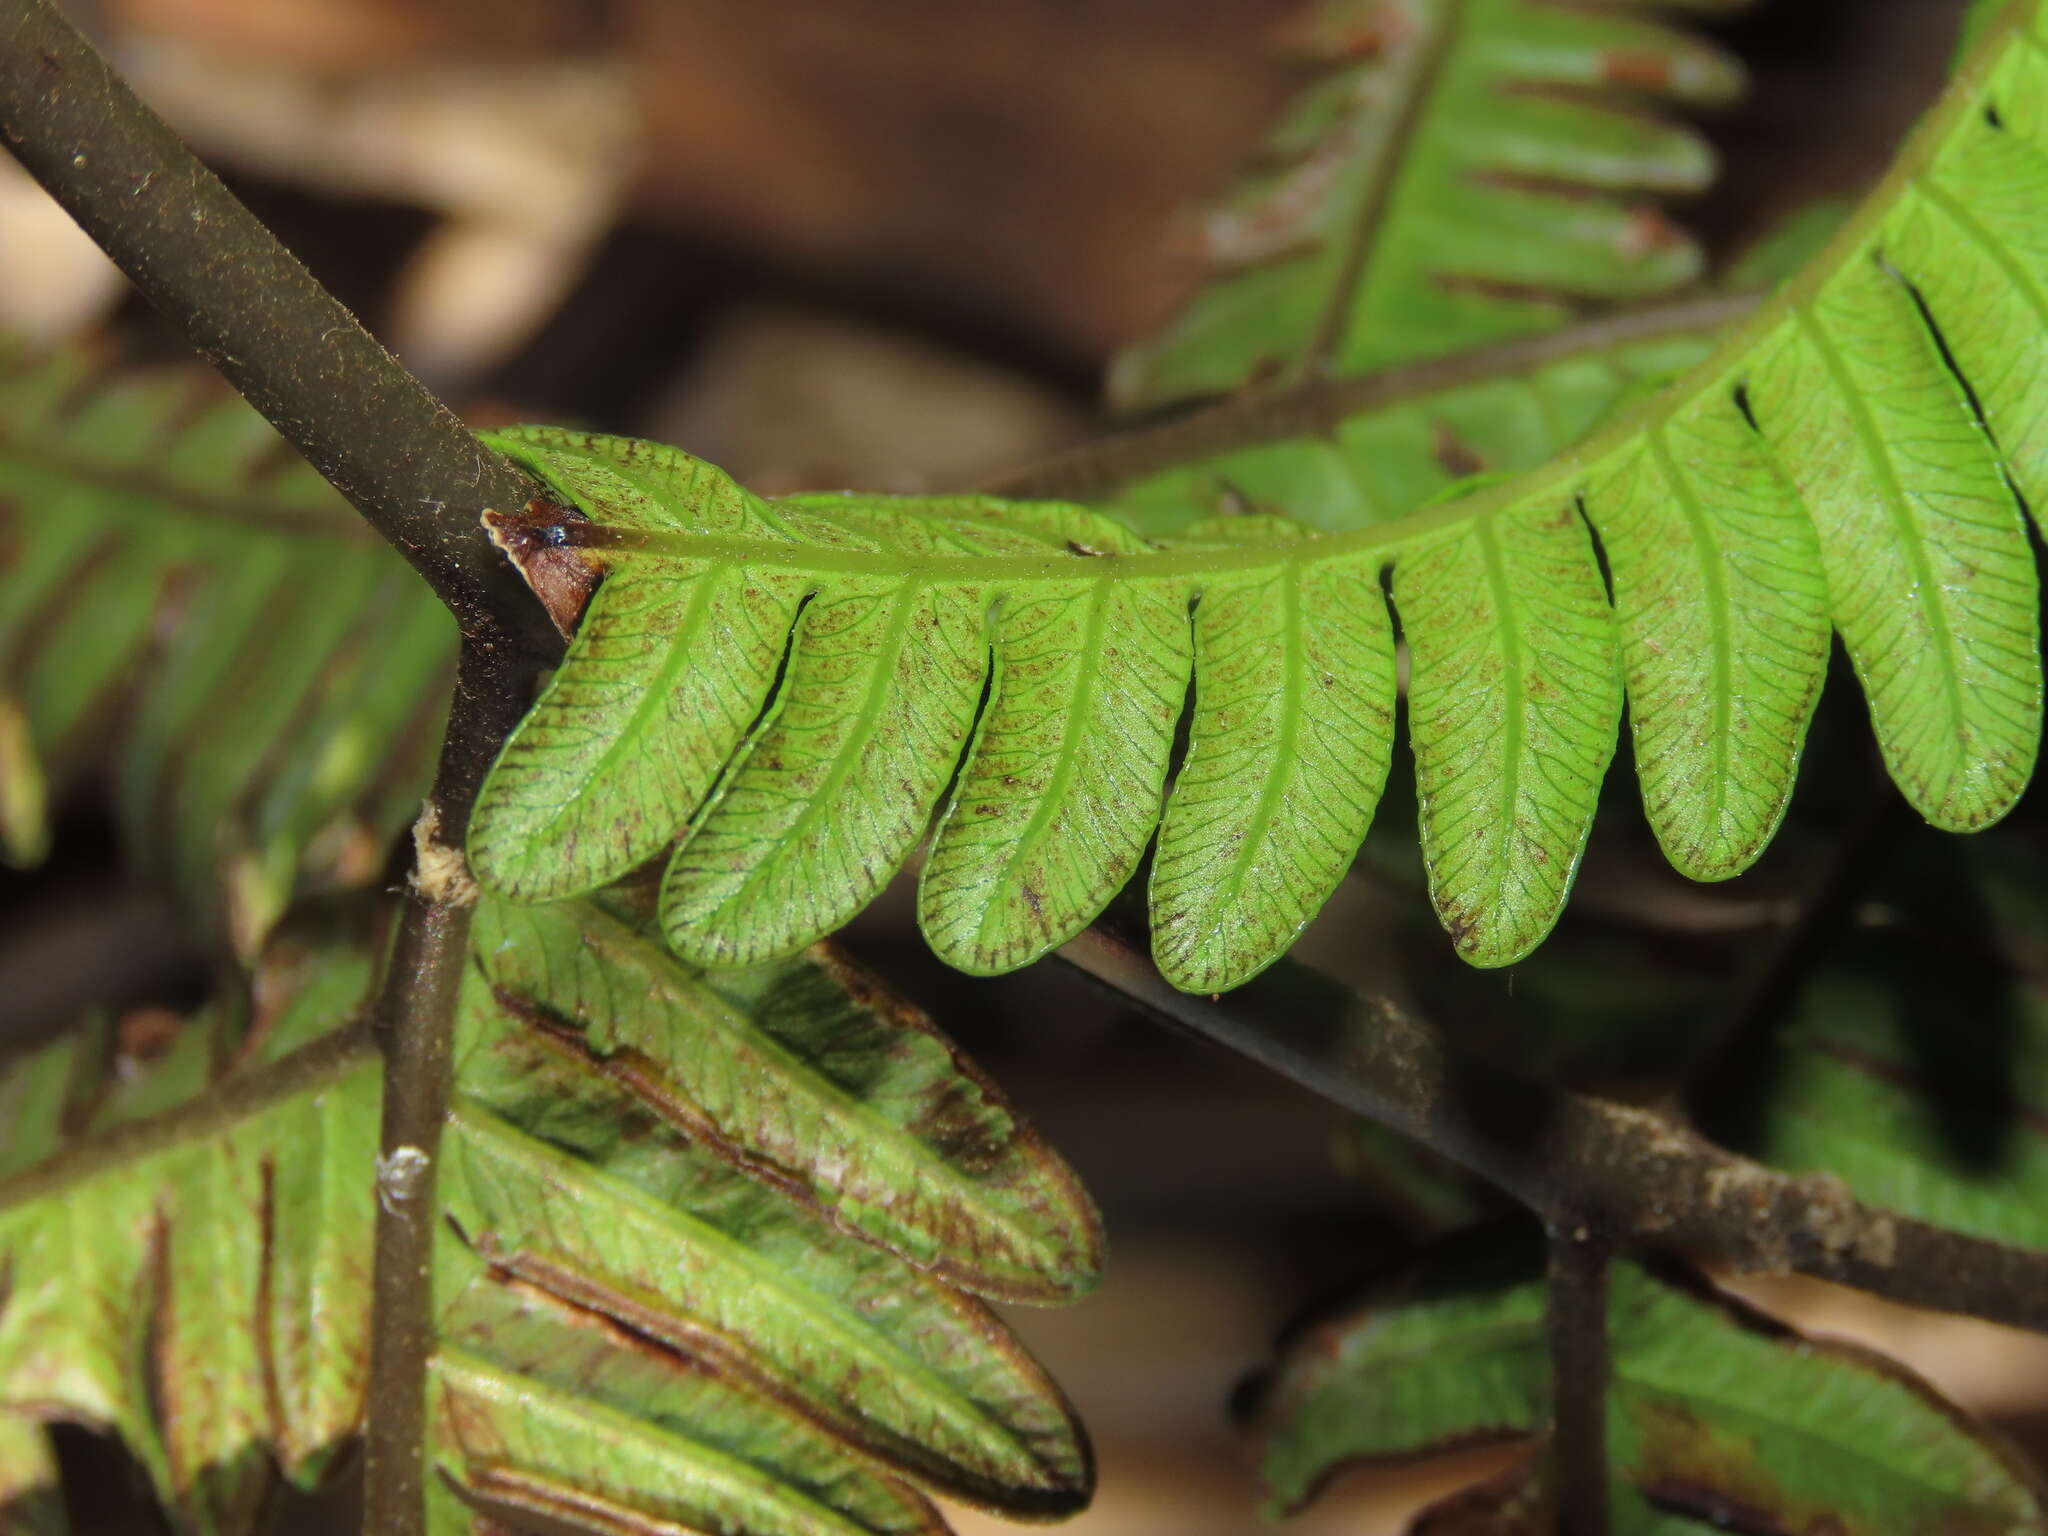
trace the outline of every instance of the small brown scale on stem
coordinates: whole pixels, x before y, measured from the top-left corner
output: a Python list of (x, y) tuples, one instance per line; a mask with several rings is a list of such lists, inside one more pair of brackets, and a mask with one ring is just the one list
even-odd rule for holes
[(555, 627), (564, 637), (573, 633), (599, 578), (601, 567), (572, 544), (567, 532), (570, 524), (588, 521), (578, 510), (536, 497), (518, 514), (485, 509), (480, 518), (494, 545), (506, 554), (542, 604)]

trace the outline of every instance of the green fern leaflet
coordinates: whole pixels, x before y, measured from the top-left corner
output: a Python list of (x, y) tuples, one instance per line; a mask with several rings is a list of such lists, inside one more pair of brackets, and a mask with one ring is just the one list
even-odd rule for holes
[[(2022, 510), (2048, 491), (2048, 353), (2011, 342), (2048, 331), (2048, 58), (2030, 5), (1996, 28), (1880, 190), (1803, 274), (1675, 386), (1547, 467), (1364, 530), (1310, 539), (1265, 519), (1206, 524), (1154, 544), (1081, 507), (965, 499), (756, 498), (683, 454), (642, 444), (533, 429), (496, 438), (584, 515), (496, 518), (508, 547), (568, 549), (605, 575), (558, 679), (508, 746), (486, 789), (471, 849), (486, 884), (528, 901), (592, 890), (670, 847), (662, 898), (669, 941), (698, 963), (748, 963), (795, 950), (857, 912), (910, 853), (947, 782), (954, 782), (922, 879), (919, 916), (938, 954), (972, 972), (1001, 972), (1041, 956), (1095, 916), (1159, 834), (1151, 891), (1157, 958), (1179, 987), (1220, 991), (1273, 960), (1334, 887), (1369, 822), (1390, 753), (1396, 657), (1383, 577), (1409, 648), (1408, 698), (1431, 894), (1462, 955), (1482, 966), (1514, 962), (1544, 937), (1565, 901), (1627, 700), (1648, 815), (1675, 867), (1700, 880), (1732, 877), (1759, 855), (1782, 816), (1834, 629), (1849, 647), (1891, 775), (1931, 823), (1971, 831), (2002, 817), (2031, 776), (2042, 721), (2036, 578)], [(1168, 797), (1170, 756), (1190, 677), (1194, 690), (1189, 751)]]

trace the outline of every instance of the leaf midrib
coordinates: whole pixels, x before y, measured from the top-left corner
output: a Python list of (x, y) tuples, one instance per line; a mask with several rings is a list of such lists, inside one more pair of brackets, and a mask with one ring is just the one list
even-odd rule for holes
[(1284, 786), (1301, 773), (1296, 748), (1306, 722), (1303, 700), (1307, 658), (1301, 635), (1302, 613), (1299, 569), (1283, 569), (1278, 576), (1283, 616), (1280, 628), (1283, 650), (1280, 722), (1269, 758), (1272, 769), (1261, 783), (1236, 856), (1231, 860), (1228, 872), (1217, 880), (1223, 894), (1211, 902), (1217, 914), (1205, 937), (1211, 938), (1233, 918), (1251, 867), (1264, 849), (1264, 838), (1277, 818), (1285, 796)]
[(1717, 541), (1690, 478), (1679, 471), (1668, 440), (1668, 422), (1659, 421), (1645, 433), (1660, 476), (1686, 522), (1706, 594), (1706, 612), (1711, 631), (1711, 728), (1709, 746), (1711, 773), (1706, 807), (1710, 829), (1718, 836), (1724, 815), (1729, 781), (1728, 767), (1732, 743), (1733, 650), (1727, 587)]
[(1914, 190), (1948, 217), (2005, 276), (2035, 315), (2044, 335), (2048, 335), (2048, 294), (2035, 274), (2014, 260), (2010, 248), (1995, 238), (1968, 206), (1929, 174), (1914, 182)]
[(1435, 16), (1436, 30), (1417, 48), (1409, 69), (1401, 76), (1401, 100), (1365, 176), (1366, 185), (1339, 263), (1332, 291), (1299, 367), (1307, 378), (1324, 373), (1349, 328), (1353, 303), (1367, 284), (1377, 256), (1387, 248), (1380, 235), (1405, 174), (1416, 162), (1410, 151), (1462, 35), (1469, 0), (1444, 0)]
[(1520, 826), (1519, 797), (1523, 753), (1530, 749), (1524, 733), (1527, 683), (1519, 606), (1496, 530), (1489, 519), (1475, 525), (1488, 587), (1493, 597), (1497, 619), (1493, 632), (1498, 638), (1503, 664), (1501, 691), (1502, 723), (1500, 738), (1507, 744), (1496, 802), (1503, 813), (1489, 819), (1494, 832), (1495, 901), (1506, 908), (1505, 889), (1510, 872), (1515, 868), (1514, 847)]
[[(1930, 629), (1930, 638), (1939, 657), (1939, 689), (1946, 720), (1945, 738), (1953, 745), (1964, 733), (1969, 714), (1962, 692), (1960, 649), (1947, 610), (1944, 590), (1935, 579), (1924, 537), (1865, 396), (1850, 376), (1838, 347), (1809, 305), (1801, 304), (1793, 309), (1794, 320), (1820, 360), (1874, 474), (1886, 516), (1913, 575), (1911, 592)], [(1924, 690), (1916, 690), (1916, 697), (1925, 697)]]
[(154, 1115), (118, 1126), (0, 1181), (0, 1214), (50, 1197), (98, 1175), (127, 1167), (177, 1146), (210, 1142), (283, 1102), (336, 1084), (381, 1055), (367, 1019), (359, 1018), (266, 1065), (225, 1078), (199, 1098)]
[[(858, 708), (851, 714), (861, 724), (855, 735), (860, 749), (834, 751), (825, 775), (806, 797), (797, 817), (775, 838), (775, 851), (714, 908), (704, 921), (727, 918), (748, 904), (764, 882), (771, 880), (804, 844), (809, 829), (822, 819), (841, 813), (840, 794), (857, 773), (866, 778), (867, 755), (879, 733), (889, 725), (882, 706), (895, 693), (896, 669), (920, 598), (929, 590), (928, 584), (915, 580), (900, 584), (887, 598), (891, 611), (872, 652)], [(745, 758), (736, 765), (735, 778), (719, 799), (744, 785), (746, 767), (765, 736), (750, 744)], [(689, 844), (709, 823), (708, 816), (678, 848), (678, 857), (689, 851)]]
[[(1013, 853), (1003, 860), (998, 888), (1007, 891), (1015, 886), (1020, 869), (1039, 852), (1048, 825), (1066, 804), (1068, 788), (1076, 772), (1077, 738), (1103, 688), (1105, 669), (1099, 664), (1109, 601), (1108, 582), (1100, 578), (1088, 583), (1083, 597), (1089, 606), (1082, 638), (1074, 653), (1080, 662), (1063, 721), (1054, 767), (1043, 791), (1034, 796), (1033, 811), (1016, 837)], [(1004, 914), (1000, 904), (986, 906), (975, 930), (976, 940), (984, 945)], [(1001, 699), (992, 696), (989, 707), (992, 720), (999, 709)], [(1001, 662), (997, 663), (995, 688), (1001, 689)]]
[[(827, 1504), (816, 1494), (733, 1451), (543, 1380), (523, 1370), (474, 1351), (442, 1345), (435, 1352), (436, 1375), (464, 1377), (468, 1390), (518, 1411), (530, 1422), (544, 1423), (549, 1412), (583, 1424), (591, 1433), (602, 1431), (645, 1452), (668, 1447), (688, 1447), (679, 1460), (690, 1469), (692, 1480), (712, 1484), (714, 1498), (785, 1512), (792, 1506), (804, 1509), (818, 1531), (866, 1536), (860, 1517)], [(565, 1486), (561, 1474), (550, 1468), (532, 1469), (515, 1456), (508, 1465), (550, 1489)]]
[(535, 1177), (598, 1190), (606, 1200), (615, 1201), (653, 1229), (689, 1233), (689, 1243), (715, 1251), (721, 1261), (754, 1276), (756, 1283), (785, 1298), (788, 1306), (820, 1332), (834, 1335), (849, 1355), (881, 1366), (891, 1382), (917, 1382), (925, 1411), (938, 1413), (969, 1440), (992, 1427), (1023, 1463), (1057, 1472), (1002, 1420), (986, 1414), (920, 1357), (903, 1350), (881, 1330), (847, 1324), (836, 1309), (806, 1303), (818, 1294), (790, 1281), (786, 1270), (747, 1247), (729, 1233), (692, 1212), (662, 1202), (629, 1183), (597, 1167), (564, 1154), (510, 1125), (487, 1105), (459, 1094), (450, 1119), (492, 1145), (497, 1155), (536, 1170)]
[[(690, 983), (697, 1009), (718, 1029), (782, 1069), (783, 1080), (811, 1085), (811, 1098), (843, 1124), (867, 1128), (854, 1138), (865, 1144), (891, 1144), (911, 1163), (928, 1171), (918, 1182), (921, 1189), (937, 1183), (962, 1194), (987, 1188), (964, 1175), (935, 1150), (894, 1121), (876, 1113), (867, 1102), (809, 1068), (802, 1059), (706, 986)], [(1010, 1246), (1010, 1265), (1017, 1264), (1015, 1254), (1028, 1254), (1042, 1246), (1042, 1236), (1035, 1236), (1014, 1216), (982, 1201), (964, 1201), (984, 1224), (1001, 1232)], [(648, 948), (659, 962), (667, 963), (666, 951), (620, 925), (616, 934), (586, 934), (585, 943), (602, 958), (619, 946)], [(828, 1218), (862, 1240), (874, 1241), (856, 1225), (826, 1206)], [(893, 1214), (888, 1218), (892, 1226), (914, 1227)], [(816, 1187), (817, 1181), (807, 1173), (799, 1174), (806, 1187)], [(675, 982), (657, 981), (657, 985), (673, 995)], [(731, 1138), (731, 1128), (720, 1126), (721, 1133)], [(659, 967), (641, 967), (655, 973)]]
[[(684, 611), (667, 641), (666, 650), (654, 674), (635, 699), (625, 721), (582, 779), (581, 788), (555, 804), (537, 832), (524, 838), (530, 848), (538, 846), (549, 833), (571, 817), (596, 794), (613, 786), (611, 770), (622, 755), (639, 747), (648, 733), (648, 722), (670, 706), (675, 679), (696, 657), (685, 639), (694, 639), (710, 603), (716, 595), (722, 570), (711, 568), (697, 572)], [(600, 632), (594, 625), (590, 631), (594, 636)]]

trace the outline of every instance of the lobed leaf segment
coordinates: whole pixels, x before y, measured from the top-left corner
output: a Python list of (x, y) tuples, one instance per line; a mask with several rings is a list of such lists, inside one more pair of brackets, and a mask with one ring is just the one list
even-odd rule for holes
[(1249, 383), (1353, 376), (1554, 329), (1584, 308), (1659, 294), (1698, 277), (1704, 262), (1697, 246), (1659, 210), (1655, 198), (1700, 191), (1716, 171), (1711, 148), (1693, 131), (1658, 115), (1668, 102), (1694, 108), (1723, 105), (1740, 93), (1741, 68), (1717, 47), (1653, 20), (1660, 9), (1729, 10), (1725, 0), (1627, 0), (1594, 11), (1532, 0), (1324, 0), (1293, 19), (1286, 40), (1291, 57), (1315, 72), (1268, 135), (1258, 163), (1231, 193), (1196, 220), (1193, 244), (1209, 279), (1160, 332), (1118, 358), (1109, 387), (1117, 404), (1145, 409), (1233, 391)]
[[(2023, 511), (2048, 492), (2048, 354), (2022, 340), (2048, 329), (2048, 81), (2041, 6), (2023, 4), (1997, 24), (1881, 188), (1804, 272), (1680, 381), (1557, 461), (1383, 524), (1317, 538), (1274, 518), (1214, 520), (1154, 543), (1081, 506), (974, 499), (758, 498), (674, 449), (534, 428), (493, 438), (578, 510), (494, 518), (508, 548), (576, 557), (604, 576), (553, 686), (509, 743), (485, 788), (470, 848), (481, 879), (524, 901), (589, 891), (670, 848), (661, 899), (668, 941), (699, 964), (745, 964), (793, 951), (857, 913), (904, 860), (951, 785), (920, 885), (919, 920), (941, 958), (977, 974), (1025, 965), (1075, 933), (1131, 877), (1156, 831), (1150, 894), (1156, 959), (1177, 987), (1210, 992), (1238, 984), (1280, 954), (1338, 881), (1369, 824), (1392, 754), (1398, 615), (1430, 894), (1461, 955), (1482, 966), (1519, 960), (1554, 925), (1581, 854), (1627, 698), (1646, 813), (1674, 867), (1699, 880), (1732, 877), (1757, 857), (1780, 822), (1835, 630), (1849, 649), (1891, 776), (1930, 823), (1967, 832), (2002, 817), (2031, 776), (2042, 724), (2037, 582)], [(1186, 707), (1189, 745), (1168, 793), (1176, 731)]]
[[(689, 972), (620, 915), (586, 903), (525, 912), (485, 903), (460, 1013), (458, 1090), (441, 1150), (434, 1289), (440, 1335), (431, 1368), (433, 1530), (456, 1534), (537, 1520), (551, 1530), (714, 1529), (754, 1536), (944, 1532), (923, 1488), (1027, 1518), (1077, 1509), (1093, 1482), (1089, 1451), (1068, 1403), (979, 1296), (1055, 1302), (1091, 1286), (1101, 1261), (1099, 1224), (1072, 1175), (928, 1021), (840, 957), (823, 951), (742, 976)], [(259, 983), (263, 1013), (220, 1008), (164, 1039), (129, 1035), (123, 1074), (108, 1073), (104, 1040), (80, 1031), (0, 1071), (0, 1519), (53, 1518), (40, 1420), (71, 1418), (118, 1432), (140, 1458), (182, 1532), (255, 1530), (276, 1465), (295, 1484), (318, 1484), (359, 1430), (367, 1381), (370, 1240), (376, 1201), (408, 1199), (402, 1168), (377, 1162), (378, 1062), (366, 1029), (345, 1025), (371, 983), (365, 946), (280, 940)]]

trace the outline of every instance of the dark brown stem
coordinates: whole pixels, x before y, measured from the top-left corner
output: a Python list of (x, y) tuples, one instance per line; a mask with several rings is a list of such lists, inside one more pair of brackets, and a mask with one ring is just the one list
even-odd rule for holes
[(1607, 1439), (1607, 1396), (1611, 1370), (1608, 1324), (1608, 1300), (1612, 1245), (1602, 1232), (1584, 1223), (1553, 1227), (1549, 1233), (1546, 1324), (1551, 1370), (1550, 1497), (1558, 1536), (1607, 1536), (1611, 1528)]
[(538, 606), (483, 533), (477, 516), (485, 507), (519, 510), (539, 489), (509, 463), (489, 451), (330, 296), (111, 69), (86, 40), (44, 0), (0, 0), (0, 139), (203, 355), (421, 572), (470, 638), (551, 654), (559, 645)]
[(1715, 1256), (1752, 1272), (1796, 1272), (1850, 1284), (1894, 1299), (2048, 1332), (2048, 1255), (1970, 1237), (1860, 1204), (1834, 1176), (1784, 1174), (1740, 1157), (1650, 1110), (1555, 1088), (1461, 1053), (1438, 1029), (1287, 960), (1222, 1000), (1183, 994), (1168, 986), (1143, 952), (1098, 927), (1063, 946), (1060, 957), (1172, 1023), (1250, 1058), (1337, 1104), (1431, 1147), (1499, 1187), (1552, 1225), (1593, 1222), (1617, 1241), (1666, 1245)]
[(373, 1279), (370, 1398), (366, 1437), (365, 1529), (394, 1536), (425, 1536), (427, 1367), (435, 1344), (432, 1275), (441, 1137), (452, 1087), (454, 1026), (476, 894), (460, 849), (483, 772), (523, 711), (533, 676), (502, 652), (469, 643), (461, 655), (455, 700), (433, 792), (415, 828), (416, 858), (375, 1015), (385, 1062)]
[(460, 851), (476, 792), (490, 760), (525, 708), (537, 669), (560, 653), (559, 639), (518, 575), (490, 543), (479, 522), (484, 509), (522, 510), (539, 488), (480, 442), (356, 322), (185, 147), (45, 0), (0, 0), (0, 138), (201, 353), (407, 558), (454, 614), (464, 638), (456, 694), (433, 793), (416, 829), (417, 858), (373, 1020), (385, 1058), (367, 1441), (366, 1527), (385, 1536), (425, 1536), (426, 1370), (433, 1346), (432, 1271), (438, 1157), (452, 1079), (452, 1035), (475, 894)]

